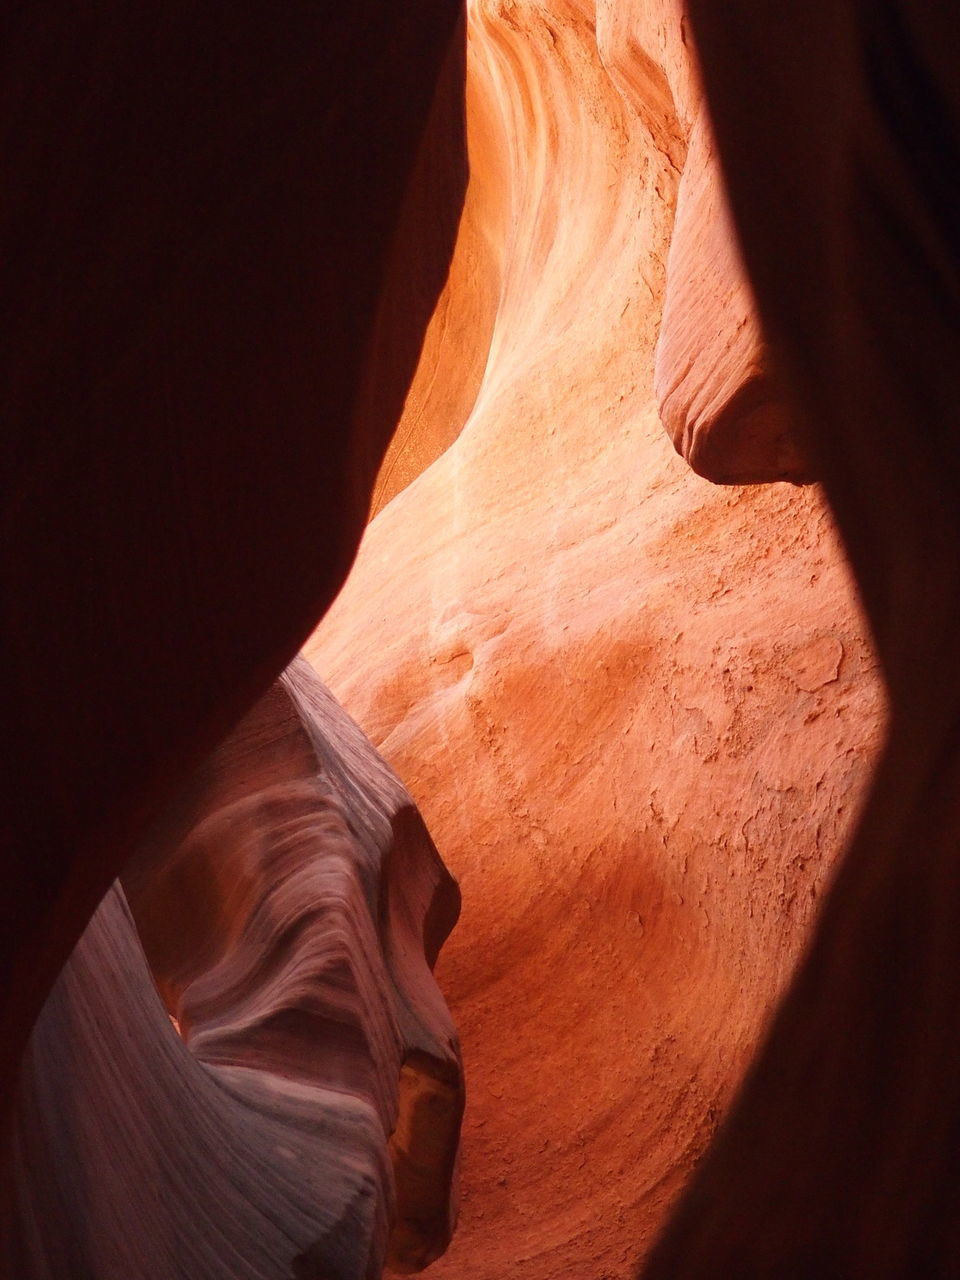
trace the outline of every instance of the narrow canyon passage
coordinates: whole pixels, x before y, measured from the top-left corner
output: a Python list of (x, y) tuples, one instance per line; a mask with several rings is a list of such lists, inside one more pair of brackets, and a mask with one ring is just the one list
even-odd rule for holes
[[(476, 3), (470, 6), (467, 84), (471, 179), (452, 270), (374, 500), (375, 513), (346, 586), (305, 650), (314, 667), (408, 785), (463, 893), (463, 913), (437, 971), (462, 1039), (467, 1081), (460, 1224), (450, 1251), (429, 1273), (454, 1280), (624, 1280), (632, 1271), (712, 1134), (804, 941), (874, 760), (883, 718), (878, 676), (841, 551), (820, 491), (780, 482), (757, 488), (720, 487), (694, 474), (669, 443), (660, 414), (701, 441), (691, 460), (776, 480), (786, 450), (762, 451), (780, 429), (774, 405), (751, 438), (742, 406), (761, 366), (748, 292), (734, 251), (678, 6)], [(683, 242), (670, 248), (678, 186)], [(653, 367), (666, 293), (668, 314)]]
[(87, 8), (46, 0), (0, 13), (2, 271), (0, 558), (6, 760), (0, 783), (0, 1280), (367, 1280), (425, 1270), (437, 1280), (951, 1280), (960, 1274), (960, 431), (960, 26), (929, 0), (781, 0), (355, 0), (348, 6), (135, 0)]

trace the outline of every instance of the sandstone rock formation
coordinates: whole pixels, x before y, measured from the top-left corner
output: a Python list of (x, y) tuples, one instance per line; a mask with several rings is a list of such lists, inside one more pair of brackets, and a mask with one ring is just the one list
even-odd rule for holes
[(692, 3), (720, 152), (760, 311), (811, 442), (859, 584), (889, 689), (890, 733), (871, 793), (809, 952), (734, 1112), (646, 1274), (650, 1277), (770, 1276), (947, 1277), (960, 1272), (960, 1202), (957, 1137), (960, 1121), (958, 837), (960, 833), (960, 555), (960, 385), (960, 195), (953, 177), (960, 148), (960, 29), (945, 8), (915, 0), (863, 6), (841, 0), (815, 7), (738, 1), (721, 6)]
[(73, 1276), (258, 1280), (376, 1280), (386, 1258), (395, 1272), (419, 1270), (445, 1248), (456, 1216), (452, 1188), (463, 1094), (455, 1034), (428, 968), (457, 917), (459, 898), (405, 790), (301, 660), (293, 666), (209, 759), (123, 876), (128, 900), (117, 885), (95, 915), (45, 1006), (25, 1060), (14, 1142), (15, 1213), (3, 1242), (4, 1275), (24, 1280), (65, 1280)]
[[(390, 1100), (373, 1075), (325, 1116), (318, 1097), (356, 1067), (314, 1054), (249, 973), (256, 900), (287, 909), (287, 891), (253, 872), (245, 845), (234, 917), (196, 844), (181, 870), (209, 896), (191, 896), (188, 949), (169, 948), (157, 858), (198, 797), (184, 790), (206, 755), (265, 692), (338, 588), (356, 543), (380, 455), (406, 400), (356, 573), (312, 646), (313, 658), (407, 778), (467, 891), (464, 933), (445, 966), (475, 1087), (467, 1128), (464, 1229), (437, 1277), (590, 1280), (630, 1274), (709, 1141), (830, 890), (811, 948), (722, 1132), (648, 1265), (648, 1276), (945, 1276), (957, 1274), (958, 997), (958, 454), (957, 32), (947, 13), (919, 0), (813, 5), (693, 2), (718, 155), (730, 180), (731, 219), (698, 161), (710, 152), (685, 15), (674, 0), (476, 0), (471, 6), (471, 180), (456, 253), (445, 276), (463, 186), (462, 53), (450, 0), (262, 9), (218, 3), (76, 7), (54, 0), (0, 16), (5, 331), (3, 576), (6, 886), (0, 903), (1, 1216), (12, 1275), (163, 1274), (268, 1274), (275, 1260), (300, 1277), (378, 1269)], [(399, 1077), (397, 1263), (417, 1252), (403, 1226), (440, 1211), (436, 1174), (451, 1158), (418, 1117), (451, 1101), (416, 1051)], [(845, 865), (831, 872), (879, 739), (881, 691), (829, 515), (818, 491), (711, 489), (670, 452), (658, 416), (693, 465), (717, 481), (822, 474), (868, 613), (891, 699), (890, 739)], [(36, 1029), (19, 1092), (11, 1086), (36, 1013), (110, 882), (154, 830), (128, 880), (161, 986), (202, 1064), (157, 1001), (119, 889), (94, 914)], [(357, 1006), (371, 968), (358, 963), (343, 1001), (287, 969), (308, 1018)], [(764, 333), (752, 313), (730, 229), (736, 226)], [(262, 812), (265, 868), (284, 857)], [(306, 926), (296, 939), (322, 970), (319, 936)], [(408, 991), (406, 951), (384, 965)]]
[[(472, 273), (453, 264), (446, 323), (490, 344), (476, 400), (456, 439), (372, 520), (350, 579), (308, 648), (308, 657), (409, 785), (464, 892), (464, 917), (441, 962), (440, 976), (463, 1038), (468, 1080), (461, 1229), (432, 1274), (457, 1280), (577, 1280), (627, 1276), (708, 1142), (806, 938), (874, 757), (882, 715), (877, 673), (822, 495), (788, 486), (718, 489), (692, 474), (664, 437), (653, 394), (654, 350), (668, 277), (673, 204), (701, 109), (678, 10), (663, 6), (590, 6), (478, 3), (470, 7), (468, 97), (471, 167), (462, 251), (475, 260), (482, 226), (489, 256)], [(431, 358), (430, 384), (399, 428), (411, 461), (418, 432), (432, 457), (461, 372), (455, 359)], [(715, 395), (703, 381), (696, 394), (733, 404), (759, 368), (734, 331)], [(716, 228), (701, 224), (698, 244), (716, 243)], [(779, 417), (771, 423), (772, 454), (780, 455)], [(731, 419), (710, 426), (722, 443)]]
[[(4, 646), (4, 865), (11, 891), (0, 896), (0, 1093), (5, 1107), (26, 1036), (59, 969), (138, 838), (200, 761), (291, 660), (344, 577), (364, 521), (374, 474), (402, 406), (426, 324), (446, 273), (463, 187), (462, 41), (456, 0), (416, 0), (388, 13), (374, 0), (340, 10), (299, 2), (283, 7), (183, 0), (77, 6), (54, 0), (37, 6), (5, 6), (0, 21), (4, 143), (0, 150), (3, 332), (0, 373), (4, 484), (0, 544), (0, 623)], [(423, 176), (430, 176), (431, 218), (419, 217)]]
[[(257, 1068), (200, 1064), (171, 1033), (116, 891), (89, 922), (123, 865), (219, 742), (280, 674), (341, 584), (365, 519), (373, 478), (404, 401), (426, 325), (445, 277), (464, 186), (462, 26), (455, 0), (417, 0), (387, 14), (375, 1), (332, 7), (129, 2), (85, 9), (54, 0), (0, 14), (3, 347), (0, 353), (0, 415), (4, 421), (0, 578), (5, 752), (0, 942), (0, 1255), (11, 1279), (288, 1274), (296, 1253), (301, 1276), (376, 1274), (391, 1210), (385, 1140), (400, 1106), (393, 1144), (399, 1190), (393, 1261), (408, 1267), (439, 1247), (450, 1224), (446, 1200), (457, 1085), (436, 1064), (439, 1009), (420, 1007), (416, 950), (387, 957), (390, 1038), (379, 1037), (372, 1065), (377, 1095), (324, 1112), (329, 1069), (297, 1055), (306, 1014), (280, 1012), (254, 1036)], [(220, 991), (219, 1015), (255, 1020), (238, 974), (264, 921), (255, 913), (238, 939), (242, 898), (232, 928), (191, 966), (219, 960), (244, 991)], [(401, 896), (425, 892), (422, 833), (399, 830), (396, 853), (412, 880), (394, 906), (415, 921), (428, 904)], [(193, 901), (168, 915), (191, 938), (232, 915)], [(183, 996), (209, 1047), (214, 1006), (189, 1003), (215, 979), (194, 971)], [(19, 1091), (15, 1086), (29, 1032), (84, 928), (87, 932), (46, 1007)], [(447, 1112), (438, 1136), (424, 1143), (422, 1114)], [(307, 928), (302, 940), (311, 967), (324, 960)], [(254, 983), (261, 1013), (281, 993)], [(289, 901), (248, 884), (272, 909)], [(375, 916), (384, 938), (400, 934)]]

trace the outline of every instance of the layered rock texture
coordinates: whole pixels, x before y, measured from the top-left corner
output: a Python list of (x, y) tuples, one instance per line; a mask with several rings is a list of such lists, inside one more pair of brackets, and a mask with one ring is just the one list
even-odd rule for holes
[[(310, 645), (310, 659), (402, 775), (464, 888), (464, 921), (438, 969), (461, 1026), (472, 1099), (465, 1120), (462, 1230), (432, 1274), (452, 1280), (601, 1280), (738, 1277), (949, 1277), (960, 1273), (960, 979), (957, 847), (960, 830), (960, 459), (957, 25), (942, 5), (742, 0), (470, 0), (466, 87), (462, 11), (452, 0), (269, 7), (190, 1), (76, 7), (52, 0), (0, 16), (4, 477), (0, 548), (5, 656), (4, 893), (0, 902), (0, 1264), (15, 1279), (363, 1280), (428, 1263), (450, 1234), (462, 1087), (454, 1033), (429, 974), (457, 897), (407, 793), (300, 663), (277, 680), (342, 584), (368, 511), (375, 512), (350, 580)], [(882, 685), (838, 539), (843, 538), (883, 674)]]
[(44, 1007), (24, 1062), (14, 1139), (15, 1208), (4, 1241), (4, 1274), (24, 1280), (72, 1276), (275, 1280), (376, 1280), (386, 1259), (395, 1272), (418, 1271), (444, 1249), (456, 1220), (453, 1184), (463, 1092), (455, 1034), (429, 970), (458, 913), (459, 895), (402, 786), (302, 661), (295, 664), (208, 760), (97, 911)]
[[(725, 213), (680, 13), (671, 6), (476, 4), (470, 7), (468, 83), (471, 183), (447, 295), (393, 448), (416, 476), (371, 522), (349, 581), (308, 648), (310, 660), (409, 785), (464, 891), (464, 915), (439, 970), (465, 1045), (468, 1085), (461, 1226), (449, 1253), (430, 1273), (453, 1280), (592, 1280), (629, 1275), (710, 1138), (804, 943), (860, 799), (879, 738), (883, 706), (874, 661), (823, 495), (789, 485), (721, 489), (694, 475), (664, 434), (661, 415), (692, 463), (721, 481), (802, 476)], [(447, 415), (480, 362), (484, 373), (462, 425)], [(464, 352), (449, 335), (472, 337)]]
[(813, 478), (812, 464), (804, 445), (800, 421), (773, 370), (728, 213), (706, 106), (698, 113), (678, 190), (676, 213), (667, 264), (667, 280), (661, 325), (655, 356), (654, 385), (661, 419), (679, 451), (697, 473), (717, 483), (744, 484), (785, 480), (801, 483)]

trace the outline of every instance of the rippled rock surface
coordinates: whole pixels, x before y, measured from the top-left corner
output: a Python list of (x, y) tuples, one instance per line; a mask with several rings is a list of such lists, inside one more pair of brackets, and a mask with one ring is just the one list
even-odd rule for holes
[[(874, 760), (884, 711), (875, 660), (824, 498), (815, 485), (718, 486), (695, 474), (665, 433), (655, 390), (656, 348), (671, 287), (683, 316), (685, 285), (671, 274), (684, 228), (679, 202), (702, 183), (711, 199), (688, 210), (697, 236), (719, 236), (716, 257), (703, 259), (703, 285), (750, 297), (742, 273), (724, 283), (720, 264), (736, 266), (729, 225), (703, 222), (719, 204), (718, 172), (698, 173), (703, 102), (681, 9), (671, 3), (478, 3), (469, 6), (467, 107), (472, 177), (443, 316), (398, 435), (413, 475), (370, 524), (349, 582), (306, 650), (318, 671), (406, 781), (464, 891), (464, 914), (437, 969), (461, 1033), (471, 1090), (464, 1125), (462, 1226), (434, 1274), (454, 1280), (576, 1280), (629, 1276), (713, 1135), (808, 937)], [(736, 338), (740, 314), (698, 305), (686, 311), (684, 341), (705, 354), (697, 394), (725, 399), (748, 368), (733, 345), (730, 365), (708, 357)], [(483, 376), (451, 439), (451, 399), (478, 364)], [(722, 424), (708, 434), (734, 476), (736, 441)]]
[(459, 911), (459, 895), (404, 788), (303, 662), (298, 660), (211, 757), (97, 911), (45, 1005), (25, 1061), (15, 1125), (15, 1212), (7, 1243), (8, 1271), (19, 1280), (194, 1277), (198, 1280), (376, 1280), (386, 1259), (397, 1272), (417, 1271), (444, 1250), (455, 1222), (455, 1172), (463, 1090), (456, 1035), (429, 970)]

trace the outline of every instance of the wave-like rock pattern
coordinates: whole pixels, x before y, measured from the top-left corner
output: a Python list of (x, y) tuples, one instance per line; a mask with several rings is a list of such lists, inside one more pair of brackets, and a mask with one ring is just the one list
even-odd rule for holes
[[(487, 290), (468, 289), (461, 305), (491, 331), (483, 378), (458, 438), (371, 521), (351, 578), (309, 647), (307, 655), (410, 787), (464, 890), (464, 917), (440, 964), (463, 1044), (472, 1092), (466, 1116), (462, 1227), (434, 1274), (459, 1280), (578, 1280), (627, 1276), (707, 1144), (804, 943), (874, 757), (883, 711), (874, 659), (823, 497), (813, 487), (717, 488), (691, 473), (663, 433), (652, 387), (678, 183), (701, 106), (680, 12), (672, 5), (488, 2), (470, 5), (468, 99), (474, 143), (466, 213), (489, 232), (490, 268), (502, 281), (492, 315)], [(452, 359), (433, 366), (437, 412), (460, 369)]]
[(17, 1202), (6, 1243), (7, 1274), (20, 1280), (111, 1279), (376, 1280), (385, 1261), (397, 1272), (419, 1270), (444, 1250), (455, 1222), (455, 1172), (463, 1090), (456, 1036), (430, 969), (457, 915), (460, 898), (403, 786), (302, 661), (298, 660), (210, 758), (134, 860), (97, 912), (44, 1008), (24, 1063), (12, 1163)]

